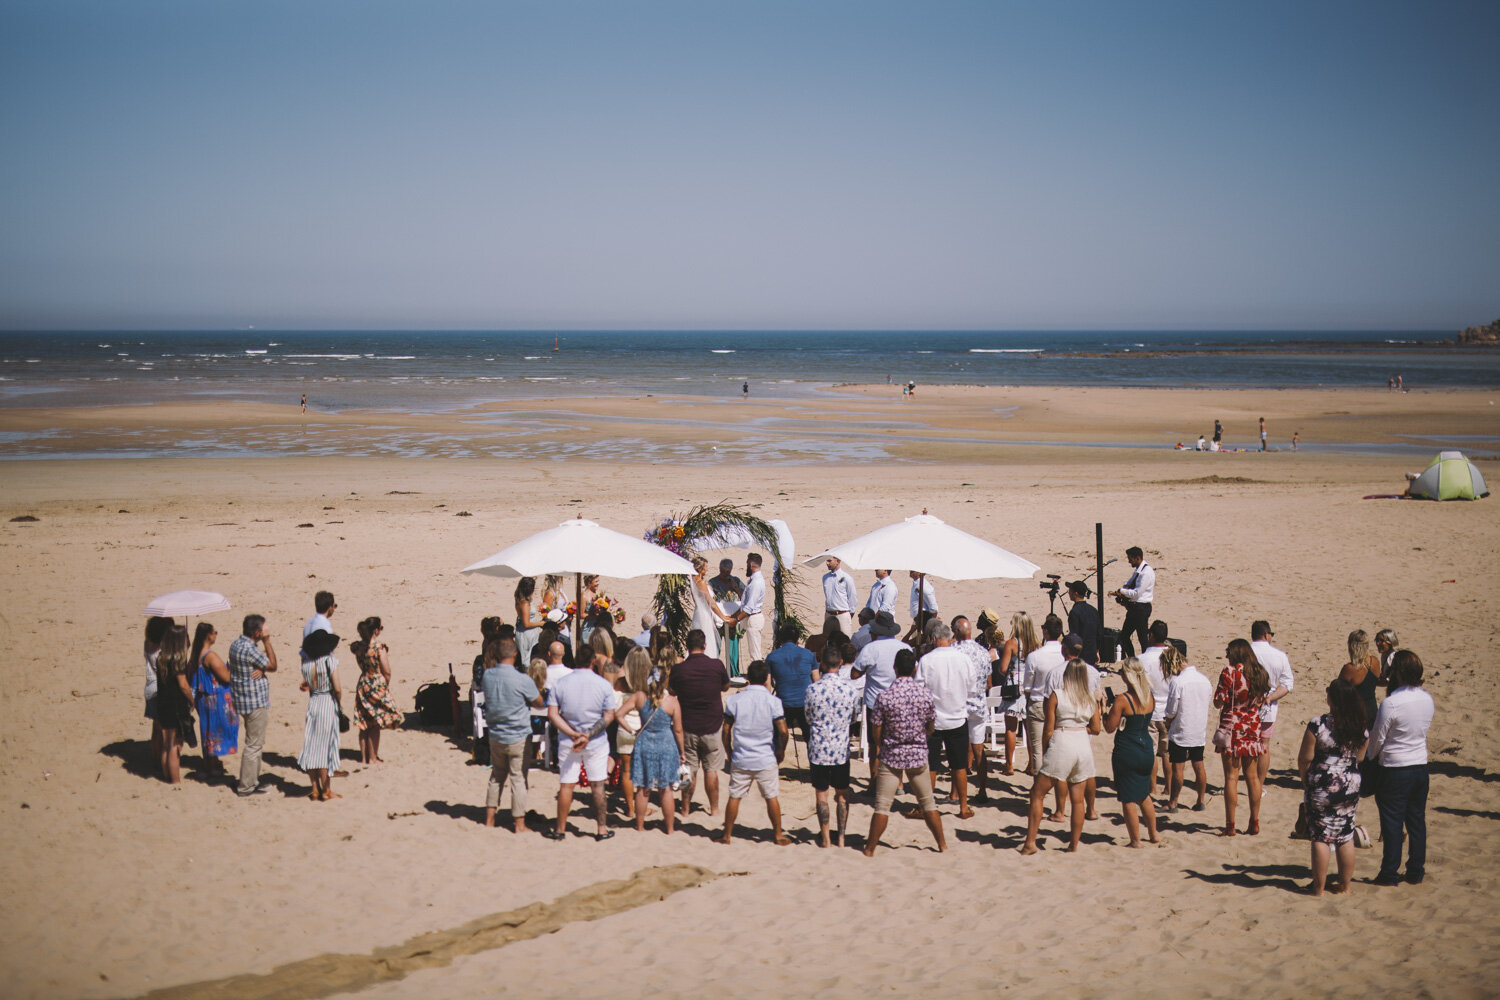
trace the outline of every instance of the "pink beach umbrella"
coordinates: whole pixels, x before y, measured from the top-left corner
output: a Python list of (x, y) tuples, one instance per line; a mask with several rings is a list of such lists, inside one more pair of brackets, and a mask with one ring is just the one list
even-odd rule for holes
[(143, 616), (178, 617), (200, 617), (214, 612), (228, 610), (232, 607), (230, 601), (220, 593), (204, 590), (181, 590), (162, 595), (151, 601), (142, 612)]

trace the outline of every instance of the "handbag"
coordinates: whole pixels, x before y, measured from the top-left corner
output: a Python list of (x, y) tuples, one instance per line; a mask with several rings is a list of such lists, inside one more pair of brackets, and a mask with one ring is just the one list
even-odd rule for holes
[(1353, 840), (1357, 849), (1367, 849), (1373, 847), (1373, 842), (1366, 827), (1362, 825), (1356, 825), (1354, 829)]
[(349, 718), (340, 707), (337, 710), (339, 725), (339, 733), (347, 733), (350, 729), (351, 724)]
[(1380, 785), (1383, 775), (1383, 768), (1377, 759), (1365, 759), (1360, 762), (1359, 767), (1361, 777), (1360, 798), (1366, 798), (1378, 794)]
[(1232, 722), (1222, 721), (1216, 730), (1213, 739), (1213, 744), (1217, 751), (1226, 751), (1229, 749), (1233, 732), (1233, 726)]

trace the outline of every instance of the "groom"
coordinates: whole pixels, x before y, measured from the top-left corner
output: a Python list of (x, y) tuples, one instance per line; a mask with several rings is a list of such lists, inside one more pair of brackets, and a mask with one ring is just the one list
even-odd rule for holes
[(763, 659), (763, 640), (764, 618), (763, 609), (766, 593), (765, 581), (761, 572), (762, 556), (752, 551), (747, 557), (746, 568), (747, 576), (739, 610), (731, 617), (734, 623), (744, 622), (748, 663)]

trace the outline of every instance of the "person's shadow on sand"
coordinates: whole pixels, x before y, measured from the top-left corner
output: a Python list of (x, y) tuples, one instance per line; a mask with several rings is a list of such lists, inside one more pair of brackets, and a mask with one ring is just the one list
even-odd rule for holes
[(1300, 878), (1306, 879), (1311, 872), (1306, 866), (1285, 865), (1242, 865), (1224, 864), (1222, 873), (1208, 873), (1185, 869), (1184, 875), (1213, 884), (1225, 884), (1248, 888), (1276, 888), (1295, 893), (1302, 893), (1305, 887), (1295, 879)]

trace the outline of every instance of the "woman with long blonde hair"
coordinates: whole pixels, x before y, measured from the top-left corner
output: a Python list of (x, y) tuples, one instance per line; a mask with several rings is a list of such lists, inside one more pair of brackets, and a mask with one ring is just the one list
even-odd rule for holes
[(1150, 792), (1150, 779), (1155, 752), (1151, 729), (1151, 719), (1155, 704), (1148, 677), (1138, 659), (1129, 656), (1118, 669), (1126, 690), (1116, 695), (1103, 724), (1105, 732), (1115, 734), (1112, 762), (1116, 789), (1122, 805), (1129, 837), (1128, 847), (1140, 848), (1140, 814), (1144, 813), (1149, 842), (1158, 843), (1154, 804)]
[(634, 693), (645, 690), (653, 667), (646, 649), (636, 646), (625, 655), (623, 667), (615, 680), (616, 717), (617, 721), (615, 747), (619, 757), (621, 792), (624, 798), (624, 811), (627, 819), (634, 819), (635, 798), (632, 774), (632, 757), (641, 722), (638, 708), (627, 708), (626, 704)]
[(677, 789), (681, 780), (681, 768), (685, 762), (681, 713), (677, 700), (668, 690), (669, 665), (651, 666), (644, 651), (635, 650), (627, 657), (626, 674), (632, 691), (622, 702), (619, 712), (637, 712), (641, 721), (629, 763), (631, 781), (634, 787), (634, 815), (637, 831), (643, 830), (650, 797), (653, 792), (660, 793), (664, 830), (669, 836), (674, 830)]
[(1045, 719), (1042, 742), (1043, 760), (1031, 790), (1027, 837), (1020, 853), (1027, 855), (1038, 853), (1037, 838), (1048, 792), (1056, 785), (1064, 788), (1071, 801), (1070, 819), (1071, 823), (1069, 852), (1077, 852), (1086, 813), (1085, 790), (1095, 771), (1089, 736), (1102, 730), (1099, 706), (1091, 693), (1088, 666), (1076, 657), (1066, 663), (1061, 688), (1048, 695), (1045, 702)]
[(1361, 629), (1350, 633), (1347, 640), (1348, 662), (1342, 667), (1339, 678), (1347, 681), (1354, 686), (1360, 698), (1368, 720), (1373, 720), (1377, 710), (1377, 687), (1381, 672), (1380, 658), (1367, 632)]
[[(999, 679), (1002, 697), (1009, 693), (1002, 705), (1006, 721), (1004, 774), (1012, 776), (1017, 735), (1022, 729), (1026, 713), (1026, 699), (1024, 694), (1026, 657), (1041, 645), (1032, 621), (1026, 612), (1018, 611), (1011, 616), (1009, 637), (1005, 639), (995, 664), (995, 672)], [(1034, 771), (1033, 762), (1039, 760), (1041, 750), (1028, 744), (1028, 771)]]

